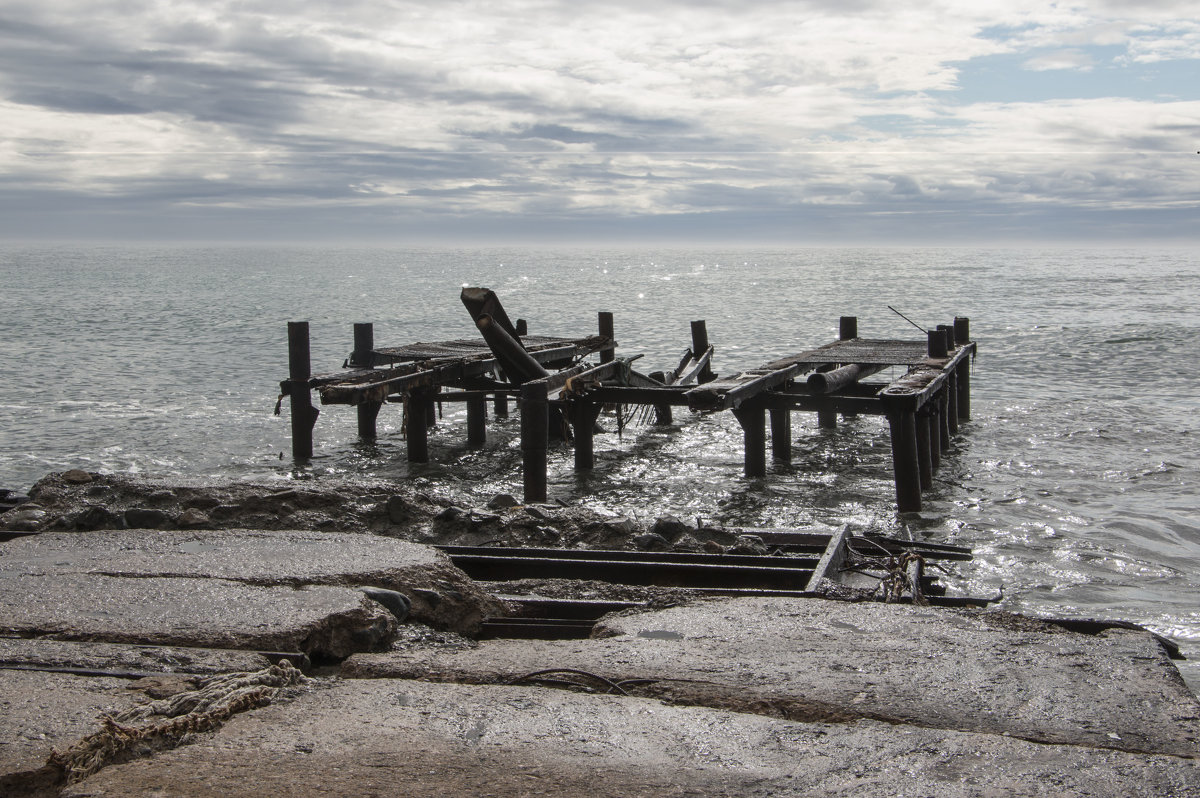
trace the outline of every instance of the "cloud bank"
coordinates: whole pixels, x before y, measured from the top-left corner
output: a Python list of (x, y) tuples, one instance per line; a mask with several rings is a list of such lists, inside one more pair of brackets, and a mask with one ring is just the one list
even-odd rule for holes
[(0, 18), (0, 236), (322, 239), (393, 241), (748, 238), (765, 242), (984, 241), (1120, 238), (1194, 240), (1200, 160), (1200, 106), (1194, 78), (1200, 59), (1200, 26), (1184, 3), (1163, 2), (877, 2), (658, 2), (312, 2), (54, 1), (6, 4)]

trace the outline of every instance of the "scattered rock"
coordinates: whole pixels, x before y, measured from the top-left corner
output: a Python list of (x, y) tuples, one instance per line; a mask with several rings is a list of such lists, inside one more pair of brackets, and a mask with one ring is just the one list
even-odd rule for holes
[(199, 528), (208, 526), (211, 522), (210, 517), (198, 508), (190, 507), (180, 514), (176, 520), (176, 524), (181, 528)]
[(643, 551), (670, 551), (672, 547), (670, 541), (661, 535), (651, 532), (639, 534), (634, 536), (631, 541), (636, 548)]
[(770, 553), (762, 538), (756, 535), (738, 535), (732, 546), (727, 550), (727, 554), (766, 556)]
[(665, 516), (657, 519), (653, 525), (651, 531), (665, 538), (670, 541), (675, 541), (683, 535), (692, 532), (692, 527), (675, 516)]
[(76, 485), (90, 483), (93, 481), (93, 476), (89, 473), (83, 470), (77, 469), (73, 469), (62, 473), (61, 477), (64, 482)]
[(524, 509), (527, 514), (536, 519), (545, 521), (550, 519), (550, 515), (542, 506), (536, 505), (526, 505)]
[(514, 507), (519, 506), (520, 502), (513, 496), (507, 493), (502, 493), (494, 495), (487, 505), (489, 509), (497, 510), (508, 509)]
[(60, 520), (60, 525), (68, 529), (87, 531), (103, 529), (118, 529), (126, 527), (123, 517), (100, 505), (88, 505), (77, 513), (67, 516)]
[(48, 516), (46, 511), (38, 507), (31, 506), (27, 504), (17, 509), (5, 513), (2, 517), (4, 528), (16, 531), (36, 531), (45, 523)]
[(409, 520), (412, 514), (409, 503), (401, 495), (392, 495), (387, 498), (385, 507), (388, 520), (395, 524), (402, 524)]

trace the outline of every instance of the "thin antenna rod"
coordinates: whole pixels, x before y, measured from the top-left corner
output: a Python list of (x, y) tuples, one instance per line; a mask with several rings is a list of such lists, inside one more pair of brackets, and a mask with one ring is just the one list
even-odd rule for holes
[(893, 307), (888, 305), (888, 309), (892, 311), (907, 321), (915, 327), (928, 335), (928, 331), (915, 322), (910, 319), (902, 313)]

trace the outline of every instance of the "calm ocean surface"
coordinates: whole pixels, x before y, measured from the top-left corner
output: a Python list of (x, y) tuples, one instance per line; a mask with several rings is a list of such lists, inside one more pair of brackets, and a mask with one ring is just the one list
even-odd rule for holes
[(411, 481), (478, 498), (520, 488), (516, 419), (491, 425), (486, 450), (465, 449), (465, 415), (450, 406), (431, 442), (434, 464), (412, 468), (405, 462), (398, 409), (384, 407), (377, 446), (356, 445), (353, 410), (326, 407), (316, 427), (317, 455), (310, 469), (296, 473), (289, 461), (289, 418), (271, 414), (287, 368), (286, 321), (310, 320), (314, 371), (338, 369), (352, 345), (352, 322), (373, 321), (379, 346), (475, 335), (457, 294), (464, 284), (493, 287), (513, 317), (526, 317), (534, 334), (591, 334), (598, 310), (614, 311), (621, 354), (645, 353), (639, 371), (671, 368), (689, 343), (689, 321), (706, 318), (718, 373), (730, 373), (835, 339), (839, 315), (858, 315), (861, 336), (922, 339), (922, 334), (886, 308), (891, 304), (925, 327), (969, 315), (980, 353), (973, 374), (972, 412), (918, 518), (895, 515), (887, 424), (866, 416), (822, 432), (808, 414), (794, 416), (794, 462), (755, 482), (741, 477), (741, 433), (730, 413), (701, 417), (678, 411), (671, 430), (644, 428), (597, 437), (597, 472), (577, 479), (567, 448), (552, 453), (551, 495), (611, 512), (650, 518), (667, 513), (756, 526), (838, 526), (847, 522), (973, 546), (977, 557), (962, 588), (980, 595), (1004, 591), (1003, 607), (1032, 613), (1133, 620), (1178, 640), (1192, 661), (1181, 668), (1195, 690), (1200, 682), (1200, 479), (1197, 437), (1195, 355), (1200, 349), (1200, 250), (762, 249), (398, 249), (13, 246), (0, 247), (0, 487), (25, 489), (48, 471), (72, 468), (152, 475), (274, 480), (360, 474)]

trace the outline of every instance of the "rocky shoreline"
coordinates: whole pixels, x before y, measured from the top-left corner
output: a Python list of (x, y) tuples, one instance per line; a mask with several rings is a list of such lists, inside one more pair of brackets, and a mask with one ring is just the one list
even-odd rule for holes
[[(457, 569), (433, 544), (728, 551), (754, 545), (737, 530), (668, 517), (645, 522), (556, 505), (525, 506), (502, 494), (480, 509), (385, 482), (181, 483), (71, 471), (47, 476), (0, 519), (0, 630), (0, 795), (313, 795), (1200, 795), (1200, 707), (1154, 635), (1135, 628), (1081, 634), (1012, 613), (783, 597), (700, 599), (678, 590), (553, 579), (481, 584)], [(587, 640), (478, 640), (481, 619), (506, 613), (503, 594), (636, 600), (645, 606), (601, 618)]]

